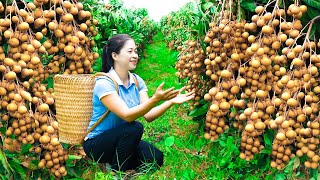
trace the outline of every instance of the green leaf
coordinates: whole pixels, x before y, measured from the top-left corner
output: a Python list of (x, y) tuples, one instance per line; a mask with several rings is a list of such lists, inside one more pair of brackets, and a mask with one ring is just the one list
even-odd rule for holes
[(0, 1), (4, 4), (9, 4), (7, 5), (12, 4), (12, 0), (2, 0)]
[(168, 147), (171, 147), (174, 143), (174, 136), (169, 136), (171, 137), (167, 137), (165, 141), (165, 145)]
[[(317, 22), (316, 21), (313, 25), (311, 30), (310, 33), (309, 37), (313, 40), (314, 39), (313, 35), (319, 36), (318, 35), (320, 31), (320, 24)], [(316, 8), (312, 7), (308, 7), (308, 9), (307, 14), (310, 19), (312, 19), (320, 14), (320, 10)], [(308, 20), (309, 22), (309, 19)]]
[(295, 160), (293, 157), (293, 160), (292, 158), (286, 166), (284, 170), (284, 173), (288, 174), (292, 173), (293, 167), (293, 165)]
[(7, 55), (8, 53), (8, 51), (9, 45), (5, 43), (3, 46), (4, 51)]
[(83, 158), (80, 156), (72, 155), (68, 155), (68, 160), (78, 160)]
[(69, 147), (70, 146), (66, 143), (61, 143), (63, 148), (64, 149), (68, 149)]
[(235, 144), (233, 136), (228, 136), (227, 140), (227, 144), (228, 150), (232, 151), (238, 148), (235, 146)]
[(266, 144), (267, 145), (271, 145), (271, 141), (266, 133), (265, 135), (264, 133), (264, 140)]
[(47, 79), (47, 90), (49, 88), (53, 88), (54, 86), (53, 76), (49, 76)]
[(165, 146), (166, 152), (167, 152), (171, 153), (171, 149), (169, 147)]
[(80, 176), (76, 171), (74, 168), (68, 167), (70, 168), (66, 168), (68, 174), (73, 175), (75, 177), (81, 178), (80, 177)]
[[(95, 52), (100, 52), (100, 50), (99, 51), (98, 47), (94, 47), (91, 49)], [(101, 51), (102, 52), (102, 49)]]
[(229, 159), (229, 155), (228, 157), (224, 156), (224, 157), (220, 159), (220, 164), (218, 165), (223, 166), (228, 162), (227, 160)]
[(243, 7), (244, 9), (251, 10), (249, 11), (254, 12), (257, 5), (256, 4), (254, 0), (242, 0), (240, 1), (241, 7)]
[(199, 28), (200, 30), (201, 26), (200, 24), (195, 24), (197, 25), (191, 26), (192, 33), (193, 32), (199, 33)]
[(6, 127), (2, 127), (1, 126), (0, 131), (1, 134), (5, 134), (5, 133), (7, 129)]
[(22, 144), (22, 147), (21, 154), (25, 154), (29, 153), (29, 149), (33, 146), (30, 144)]
[[(320, 1), (316, 0), (303, 0), (306, 4), (315, 8), (320, 9)], [(309, 12), (309, 9), (308, 10)]]
[(183, 173), (183, 177), (184, 179), (189, 180), (190, 179), (189, 176), (188, 171), (185, 170)]
[(195, 177), (196, 176), (194, 171), (192, 169), (191, 172), (189, 174), (191, 179), (194, 179)]
[(277, 174), (275, 179), (278, 180), (285, 180), (285, 175), (283, 174)]
[(318, 178), (320, 174), (319, 174), (317, 169), (311, 169), (310, 172), (310, 176), (315, 179), (319, 179)]
[[(48, 39), (44, 36), (41, 40), (40, 40), (41, 45), (42, 44)], [(32, 1), (33, 1), (34, 0), (32, 0)]]
[(20, 175), (22, 179), (26, 179), (26, 170), (21, 166), (19, 161), (17, 160), (12, 160), (10, 161), (9, 162), (9, 163), (12, 168), (13, 170), (14, 168), (14, 172), (19, 174)]
[(33, 160), (30, 162), (29, 169), (31, 170), (35, 170), (39, 169), (38, 166), (39, 160)]
[(206, 11), (210, 8), (214, 6), (215, 5), (211, 2), (206, 2), (206, 3), (202, 5), (203, 9)]
[(319, 15), (319, 11), (320, 13), (319, 9), (318, 9), (312, 7), (308, 7), (308, 11), (307, 12), (308, 16), (312, 19), (318, 15)]
[(9, 172), (11, 171), (9, 170), (13, 171), (11, 167), (10, 166), (10, 165), (7, 160), (6, 156), (3, 152), (1, 148), (0, 149), (0, 160), (2, 165), (8, 173)]
[(196, 140), (195, 144), (195, 148), (199, 151), (204, 147), (207, 141), (203, 138), (198, 138), (200, 139)]
[(98, 41), (102, 39), (102, 37), (100, 33), (98, 33), (94, 38), (94, 40)]
[(15, 153), (13, 153), (7, 150), (4, 150), (4, 155), (5, 153), (6, 158), (15, 158), (16, 157), (18, 153), (13, 152)]
[(195, 178), (195, 172), (191, 169), (186, 169), (185, 171), (184, 169), (183, 175), (183, 179), (190, 180), (191, 180)]
[(243, 8), (239, 8), (240, 10), (237, 17), (237, 21), (239, 22), (243, 19), (247, 19), (246, 18), (245, 12)]
[(233, 106), (231, 109), (232, 114), (233, 112), (235, 115), (237, 111), (236, 110)]
[(268, 148), (269, 145), (269, 148), (272, 144), (273, 138), (274, 140), (274, 135), (275, 131), (273, 130), (268, 129), (264, 134), (264, 141)]
[(52, 55), (47, 55), (43, 54), (41, 57), (41, 61), (43, 65), (48, 65), (51, 61), (53, 57), (53, 53)]
[(189, 116), (196, 117), (207, 113), (209, 105), (209, 102), (207, 103), (201, 107), (199, 108), (196, 107), (196, 108), (189, 113)]
[(259, 152), (261, 154), (271, 154), (271, 151), (269, 150), (264, 149)]
[(225, 147), (227, 146), (225, 145), (227, 145), (225, 141), (221, 140), (219, 142), (220, 146)]
[(297, 156), (292, 159), (294, 159), (293, 168), (293, 169), (297, 169), (300, 165), (300, 160)]

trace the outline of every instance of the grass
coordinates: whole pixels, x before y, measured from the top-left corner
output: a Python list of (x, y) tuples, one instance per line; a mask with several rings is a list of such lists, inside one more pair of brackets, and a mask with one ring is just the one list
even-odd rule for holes
[[(203, 141), (198, 139), (199, 131), (199, 124), (186, 115), (188, 110), (186, 104), (182, 104), (182, 105), (171, 107), (167, 112), (152, 123), (148, 123), (141, 119), (145, 127), (145, 131), (143, 139), (150, 142), (162, 151), (164, 152), (165, 156), (164, 164), (160, 169), (153, 173), (147, 173), (136, 178), (139, 179), (167, 179), (180, 178), (194, 174), (200, 168), (206, 168), (207, 164), (201, 164), (201, 158), (198, 154), (199, 152), (194, 145), (198, 140), (205, 144)], [(176, 70), (175, 70), (174, 66), (178, 53), (176, 52), (170, 52), (162, 40), (162, 37), (159, 33), (154, 39), (154, 43), (149, 45), (146, 50), (146, 58), (141, 60), (135, 72), (144, 79), (148, 87), (149, 97), (153, 94), (161, 82), (165, 81), (165, 89), (172, 87), (179, 88), (183, 87), (179, 84), (178, 79), (175, 75)]]
[[(145, 130), (143, 139), (153, 144), (165, 154), (163, 167), (155, 171), (147, 164), (143, 167), (143, 173), (137, 173), (130, 176), (122, 175), (119, 178), (144, 180), (155, 179), (163, 180), (168, 179), (184, 179), (188, 180), (193, 179), (250, 179), (299, 179), (296, 171), (292, 168), (292, 164), (287, 167), (285, 171), (279, 171), (275, 170), (270, 167), (270, 158), (267, 152), (256, 155), (254, 160), (247, 162), (239, 158), (240, 136), (239, 132), (235, 129), (231, 128), (221, 135), (218, 140), (211, 142), (204, 139), (203, 124), (200, 119), (196, 121), (187, 115), (188, 111), (187, 104), (173, 106), (163, 115), (151, 123), (148, 123), (142, 119), (138, 119), (144, 124)], [(164, 42), (162, 34), (157, 34), (152, 44), (148, 45), (145, 53), (146, 57), (140, 61), (135, 72), (143, 78), (147, 84), (149, 96), (152, 96), (158, 86), (164, 81), (165, 83), (165, 89), (172, 87), (181, 88), (175, 73), (174, 65), (177, 58), (178, 53), (174, 51), (169, 51)], [(110, 179), (111, 175), (100, 172), (96, 172), (96, 179)], [(264, 149), (272, 148), (270, 145)]]

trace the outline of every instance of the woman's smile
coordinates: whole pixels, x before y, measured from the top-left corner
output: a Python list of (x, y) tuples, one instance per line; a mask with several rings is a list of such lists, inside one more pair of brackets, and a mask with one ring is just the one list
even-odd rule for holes
[(135, 65), (137, 64), (137, 60), (130, 60), (131, 63)]

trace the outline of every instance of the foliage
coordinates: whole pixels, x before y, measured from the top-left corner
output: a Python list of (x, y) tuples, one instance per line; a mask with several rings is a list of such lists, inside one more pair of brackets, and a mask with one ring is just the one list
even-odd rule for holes
[(189, 39), (203, 39), (206, 32), (208, 28), (208, 25), (211, 20), (211, 15), (215, 13), (216, 9), (211, 2), (203, 2), (197, 3), (193, 1), (183, 6), (179, 11), (170, 13), (170, 14), (162, 18), (160, 22), (161, 28), (162, 33), (165, 35), (164, 39), (168, 45), (170, 49), (174, 49)]
[(142, 8), (134, 9), (128, 9), (123, 6), (123, 2), (115, 0), (111, 1), (110, 0), (110, 4), (103, 4), (94, 0), (84, 0), (83, 2), (86, 8), (92, 12), (93, 17), (99, 21), (98, 26), (98, 33), (95, 39), (97, 46), (95, 50), (100, 54), (100, 58), (98, 59), (93, 67), (94, 71), (101, 71), (101, 60), (103, 47), (107, 44), (107, 40), (116, 34), (129, 34), (135, 41), (138, 47), (139, 54), (141, 57), (146, 44), (148, 44), (157, 29), (157, 25), (154, 21), (149, 18), (147, 10)]

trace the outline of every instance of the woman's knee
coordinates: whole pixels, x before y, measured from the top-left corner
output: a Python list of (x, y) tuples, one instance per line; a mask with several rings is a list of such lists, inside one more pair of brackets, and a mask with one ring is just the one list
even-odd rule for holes
[(127, 123), (125, 127), (123, 128), (125, 128), (124, 133), (125, 131), (124, 135), (125, 137), (129, 137), (130, 139), (134, 139), (138, 141), (136, 142), (140, 141), (144, 130), (143, 125), (139, 122), (135, 121), (131, 123)]
[(135, 134), (136, 132), (137, 134), (142, 135), (144, 130), (144, 128), (141, 122), (137, 121), (133, 121), (135, 122), (132, 122), (132, 126), (133, 126), (135, 130)]

